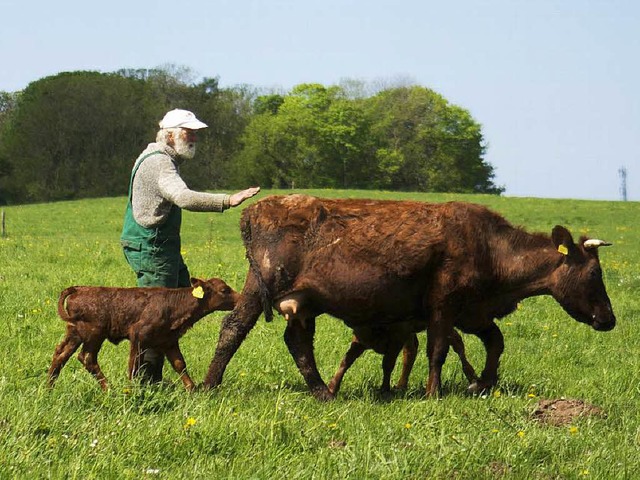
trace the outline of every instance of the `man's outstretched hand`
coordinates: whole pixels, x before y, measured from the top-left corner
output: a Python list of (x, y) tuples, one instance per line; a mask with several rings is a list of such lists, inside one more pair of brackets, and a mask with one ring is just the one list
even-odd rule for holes
[(252, 187), (245, 190), (236, 193), (231, 195), (229, 200), (229, 204), (232, 208), (239, 205), (246, 200), (256, 195), (260, 191), (260, 187)]

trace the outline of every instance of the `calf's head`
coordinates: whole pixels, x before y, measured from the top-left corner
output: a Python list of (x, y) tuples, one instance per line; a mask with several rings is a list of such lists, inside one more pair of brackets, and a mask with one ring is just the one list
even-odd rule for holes
[(191, 278), (191, 283), (194, 288), (192, 292), (193, 296), (201, 299), (201, 303), (205, 311), (209, 312), (218, 311), (228, 311), (233, 310), (239, 299), (240, 295), (230, 287), (222, 280), (218, 278), (213, 278), (206, 280), (202, 280), (195, 278)]
[(606, 331), (613, 329), (616, 323), (616, 319), (602, 279), (602, 272), (598, 255), (598, 247), (612, 245), (600, 240), (581, 238), (579, 243), (575, 244), (569, 231), (561, 226), (555, 226), (552, 232), (552, 240), (559, 253), (563, 255), (562, 263), (554, 272), (551, 290), (551, 294), (560, 304), (567, 313), (580, 322), (591, 325), (595, 330)]

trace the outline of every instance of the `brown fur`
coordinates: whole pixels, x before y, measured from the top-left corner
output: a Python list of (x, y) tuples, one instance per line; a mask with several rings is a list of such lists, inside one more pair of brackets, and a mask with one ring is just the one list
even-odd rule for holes
[[(49, 385), (53, 385), (63, 367), (74, 352), (82, 345), (78, 358), (85, 367), (98, 381), (103, 390), (107, 390), (107, 381), (98, 364), (97, 358), (104, 339), (116, 344), (125, 339), (131, 342), (128, 371), (130, 380), (140, 367), (141, 353), (148, 348), (152, 348), (166, 355), (175, 371), (179, 374), (186, 388), (190, 390), (195, 386), (186, 370), (186, 364), (179, 347), (179, 338), (201, 318), (215, 310), (233, 310), (240, 296), (221, 279), (213, 278), (208, 280), (191, 279), (193, 286), (185, 288), (143, 287), (128, 288), (108, 287), (76, 286), (65, 289), (59, 297), (58, 308), (59, 317), (67, 323), (66, 336), (56, 348), (48, 375)], [(193, 293), (199, 287), (203, 289), (204, 298), (196, 298)]]
[[(343, 199), (322, 199), (301, 195), (268, 197), (246, 208), (242, 214), (241, 229), (250, 266), (241, 299), (232, 313), (224, 320), (215, 354), (205, 380), (205, 386), (220, 385), (226, 366), (263, 311), (268, 321), (272, 315), (271, 309), (283, 299), (295, 297), (304, 305), (305, 319), (287, 322), (285, 341), (311, 392), (319, 399), (334, 398), (317, 370), (313, 350), (315, 318), (323, 312), (341, 319), (351, 328), (386, 328), (407, 319), (421, 321), (427, 332), (427, 353), (429, 364), (427, 395), (435, 395), (439, 390), (441, 369), (451, 342), (454, 327), (480, 337), (486, 349), (485, 367), (473, 390), (483, 389), (496, 384), (499, 360), (504, 347), (503, 338), (494, 320), (510, 313), (521, 299), (537, 295), (550, 295), (575, 319), (602, 331), (612, 329), (616, 321), (602, 279), (597, 249), (585, 249), (582, 240), (576, 244), (566, 228), (557, 225), (550, 235), (528, 233), (483, 206), (460, 202), (432, 203)], [(567, 256), (557, 252), (560, 245), (567, 249)]]

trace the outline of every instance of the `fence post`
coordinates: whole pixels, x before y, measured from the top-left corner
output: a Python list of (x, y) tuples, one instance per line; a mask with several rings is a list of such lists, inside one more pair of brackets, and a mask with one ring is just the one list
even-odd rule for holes
[(1, 236), (3, 239), (6, 235), (5, 222), (5, 211), (3, 208), (1, 211)]

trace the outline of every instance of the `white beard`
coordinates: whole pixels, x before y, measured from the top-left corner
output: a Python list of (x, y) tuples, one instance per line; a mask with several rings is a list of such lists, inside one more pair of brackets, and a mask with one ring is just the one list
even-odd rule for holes
[(179, 157), (186, 159), (191, 159), (195, 156), (196, 150), (196, 142), (188, 142), (178, 136), (178, 137), (175, 141), (174, 149)]

